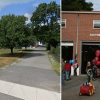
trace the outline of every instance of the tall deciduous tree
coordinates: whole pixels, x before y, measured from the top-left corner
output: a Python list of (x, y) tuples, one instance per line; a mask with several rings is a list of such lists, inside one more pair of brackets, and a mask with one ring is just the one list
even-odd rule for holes
[(92, 11), (93, 10), (92, 6), (94, 5), (90, 2), (86, 2), (85, 0), (62, 0), (62, 10), (65, 11)]
[(0, 20), (0, 46), (3, 47), (10, 48), (11, 50), (11, 54), (13, 54), (13, 48), (16, 47), (22, 46), (24, 45), (26, 41), (24, 40), (27, 40), (28, 41), (27, 46), (29, 43), (30, 36), (31, 38), (30, 32), (28, 28), (25, 23), (26, 19), (24, 16), (7, 15), (6, 16), (2, 16)]
[(23, 37), (20, 42), (21, 43), (20, 46), (22, 46), (26, 48), (27, 46), (34, 45), (35, 41), (36, 41), (36, 37), (32, 35), (32, 30), (30, 26), (28, 25), (27, 24), (24, 28), (24, 33)]
[(48, 42), (52, 39), (56, 40), (54, 41), (59, 41), (60, 31), (60, 27), (58, 19), (59, 19), (60, 15), (60, 8), (58, 4), (55, 4), (57, 3), (53, 1), (53, 2), (48, 3), (50, 4), (42, 3), (40, 4), (33, 13), (31, 20), (32, 21), (33, 33), (37, 36), (40, 41), (43, 41)]

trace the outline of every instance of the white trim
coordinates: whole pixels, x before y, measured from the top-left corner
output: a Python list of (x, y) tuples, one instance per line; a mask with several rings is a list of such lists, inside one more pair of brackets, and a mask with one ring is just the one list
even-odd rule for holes
[(69, 13), (74, 14), (72, 13), (79, 14), (100, 14), (100, 11), (61, 11), (61, 13)]
[(74, 46), (74, 44), (72, 43), (61, 43), (61, 46)]

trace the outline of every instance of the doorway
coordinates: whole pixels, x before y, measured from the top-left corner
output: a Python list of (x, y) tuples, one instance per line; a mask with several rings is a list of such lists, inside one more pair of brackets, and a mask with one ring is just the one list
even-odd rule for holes
[(83, 42), (82, 45), (82, 55), (81, 53), (82, 57), (81, 55), (82, 59), (81, 68), (81, 72), (82, 74), (86, 74), (86, 69), (87, 63), (88, 61), (92, 61), (94, 59), (96, 50), (100, 50), (100, 42)]
[(68, 61), (72, 59), (73, 59), (73, 46), (62, 46), (62, 57), (63, 59)]

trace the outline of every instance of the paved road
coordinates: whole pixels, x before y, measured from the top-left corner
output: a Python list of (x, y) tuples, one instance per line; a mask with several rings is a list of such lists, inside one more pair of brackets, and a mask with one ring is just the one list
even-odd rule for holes
[[(36, 48), (36, 49), (32, 51), (27, 53), (19, 62), (15, 63), (8, 67), (4, 69), (0, 69), (0, 80), (8, 82), (10, 82), (23, 85), (27, 86), (40, 88), (43, 89), (52, 91), (57, 92), (61, 91), (60, 90), (60, 87), (59, 82), (60, 84), (60, 79), (58, 75), (54, 72), (51, 66), (51, 62), (50, 64), (47, 54), (47, 53), (43, 47), (40, 47)], [(16, 98), (15, 100), (17, 100)]]
[(70, 81), (65, 82), (64, 86), (63, 84), (62, 93), (62, 100), (99, 100), (100, 98), (100, 79), (98, 79), (95, 81), (94, 82), (96, 90), (96, 93), (92, 96), (79, 96), (79, 89), (82, 84), (83, 83), (87, 80), (86, 77), (87, 76), (80, 76), (78, 77), (72, 77), (72, 80)]
[(21, 99), (11, 96), (1, 93), (0, 94), (0, 100), (24, 100), (22, 99)]

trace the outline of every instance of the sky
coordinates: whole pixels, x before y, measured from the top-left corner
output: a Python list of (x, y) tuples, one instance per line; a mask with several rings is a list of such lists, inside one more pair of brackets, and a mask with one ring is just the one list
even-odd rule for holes
[(4, 15), (12, 14), (19, 15), (23, 15), (27, 17), (28, 17), (29, 20), (32, 15), (32, 13), (40, 3), (50, 3), (52, 1), (56, 1), (57, 4), (60, 4), (60, 1), (58, 0), (0, 0), (0, 17)]
[[(48, 3), (52, 1), (56, 1), (57, 4), (60, 4), (60, 0), (0, 0), (0, 16), (11, 14), (20, 15), (24, 15), (30, 19), (30, 18), (32, 15), (32, 13), (40, 3)], [(100, 0), (85, 0), (88, 2), (92, 2), (94, 4), (93, 7), (95, 11), (100, 11)]]
[(85, 0), (88, 2), (92, 2), (93, 4), (94, 11), (100, 11), (100, 0)]

